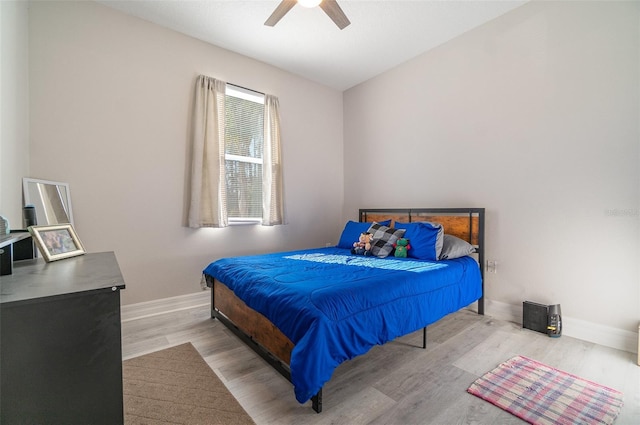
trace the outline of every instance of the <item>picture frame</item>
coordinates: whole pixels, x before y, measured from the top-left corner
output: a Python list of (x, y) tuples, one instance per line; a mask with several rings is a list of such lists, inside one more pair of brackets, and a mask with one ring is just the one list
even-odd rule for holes
[(46, 263), (85, 254), (85, 250), (72, 225), (68, 223), (66, 224), (36, 226), (30, 226), (28, 229), (36, 243), (36, 244)]

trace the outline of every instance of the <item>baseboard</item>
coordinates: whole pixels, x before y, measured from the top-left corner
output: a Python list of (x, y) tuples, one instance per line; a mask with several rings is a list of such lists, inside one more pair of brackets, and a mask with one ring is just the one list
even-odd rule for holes
[(173, 297), (121, 306), (121, 322), (126, 322), (173, 312), (195, 308), (205, 305), (210, 305), (211, 294), (209, 289), (200, 292)]
[[(572, 337), (605, 346), (633, 353), (638, 353), (638, 333), (610, 327), (574, 318), (563, 316), (563, 334)], [(126, 322), (143, 318), (155, 316), (172, 312), (190, 309), (210, 304), (210, 289), (201, 292), (134, 304), (126, 305), (121, 308), (122, 322)], [(522, 305), (516, 305), (490, 300), (485, 300), (485, 314), (500, 319), (522, 324)]]
[[(633, 353), (638, 353), (638, 333), (634, 332), (602, 325), (595, 323), (569, 317), (562, 315), (563, 323), (562, 334), (575, 338), (595, 343), (601, 345)], [(522, 305), (518, 306), (497, 301), (487, 300), (485, 314), (500, 319), (522, 324)]]

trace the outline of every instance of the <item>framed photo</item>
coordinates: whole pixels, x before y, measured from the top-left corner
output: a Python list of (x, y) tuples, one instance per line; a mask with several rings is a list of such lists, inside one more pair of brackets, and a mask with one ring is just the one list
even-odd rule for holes
[(57, 224), (59, 225), (37, 226), (30, 226), (28, 229), (32, 235), (40, 252), (47, 263), (49, 262), (76, 256), (83, 255), (85, 251), (76, 233), (71, 224)]

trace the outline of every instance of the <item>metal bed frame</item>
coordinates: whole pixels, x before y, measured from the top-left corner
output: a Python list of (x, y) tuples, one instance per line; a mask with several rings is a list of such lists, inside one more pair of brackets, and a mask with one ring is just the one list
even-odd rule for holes
[[(380, 221), (390, 218), (396, 221), (410, 222), (425, 221), (447, 221), (444, 217), (454, 217), (453, 221), (460, 223), (460, 217), (469, 217), (468, 224), (459, 229), (453, 228), (445, 232), (468, 241), (476, 247), (482, 280), (482, 296), (477, 300), (478, 314), (484, 316), (484, 275), (483, 271), (484, 257), (484, 226), (485, 212), (484, 208), (423, 208), (395, 209), (359, 209), (359, 217), (361, 222), (372, 221)], [(267, 344), (260, 340), (259, 332), (252, 332), (242, 328), (240, 324), (236, 323), (223, 312), (216, 307), (216, 296), (217, 288), (224, 284), (205, 274), (207, 286), (211, 288), (211, 317), (217, 319), (222, 323), (252, 349), (285, 378), (291, 382), (291, 373), (288, 363), (272, 353)], [(311, 398), (313, 410), (320, 414), (322, 410), (322, 387), (316, 395)], [(426, 325), (423, 329), (423, 341), (422, 348), (426, 350), (427, 336), (427, 328)], [(269, 323), (268, 319), (244, 305), (244, 309), (258, 316)], [(287, 343), (293, 345), (285, 336), (280, 333)], [(272, 325), (271, 331), (280, 331)], [(236, 299), (239, 303), (244, 304), (241, 300)]]

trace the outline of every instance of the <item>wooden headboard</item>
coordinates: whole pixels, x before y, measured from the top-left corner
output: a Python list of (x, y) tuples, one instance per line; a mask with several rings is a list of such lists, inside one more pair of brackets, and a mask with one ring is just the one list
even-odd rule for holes
[(366, 222), (392, 220), (392, 225), (397, 221), (405, 223), (411, 222), (428, 221), (442, 224), (445, 233), (455, 236), (464, 240), (475, 246), (483, 282), (483, 295), (478, 304), (478, 314), (484, 314), (484, 232), (485, 208), (439, 208), (379, 209), (359, 209), (359, 222)]
[(484, 228), (484, 208), (416, 208), (412, 209), (359, 209), (359, 221), (364, 222), (392, 220), (392, 227), (394, 222), (398, 221), (403, 223), (425, 221), (438, 223), (442, 225), (446, 233), (460, 238), (479, 248), (483, 248)]

